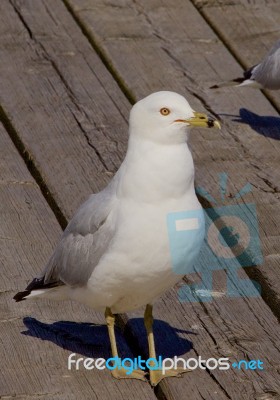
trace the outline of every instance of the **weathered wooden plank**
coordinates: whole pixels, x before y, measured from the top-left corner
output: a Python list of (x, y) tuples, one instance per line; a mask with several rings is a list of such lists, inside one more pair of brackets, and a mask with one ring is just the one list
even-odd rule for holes
[[(108, 180), (120, 164), (126, 145), (126, 122), (129, 106), (127, 101), (110, 75), (76, 25), (62, 3), (52, 0), (47, 2), (28, 1), (24, 2), (1, 2), (0, 22), (3, 62), (1, 66), (1, 93), (0, 100), (8, 116), (12, 121), (33, 161), (37, 167), (40, 162), (45, 168), (41, 168), (44, 179), (47, 175), (51, 179), (48, 183), (50, 192), (56, 195), (56, 200), (59, 206), (68, 203), (67, 210), (63, 210), (68, 218), (87, 195), (100, 189)], [(63, 195), (58, 189), (63, 181), (65, 189)], [(28, 115), (28, 123), (21, 118)], [(20, 6), (22, 15), (16, 15)], [(81, 158), (77, 154), (84, 154)]]
[[(245, 68), (248, 68), (260, 62), (275, 42), (279, 40), (279, 27), (280, 21), (279, 2), (275, 0), (265, 1), (260, 1), (240, 0), (232, 2), (209, 1), (193, 0), (194, 4), (198, 9), (207, 19), (211, 25)], [(279, 91), (269, 91), (269, 98), (271, 98), (279, 111), (280, 107), (280, 96)], [(228, 74), (226, 79), (233, 79)], [(230, 73), (225, 70), (225, 74)], [(261, 115), (266, 115), (262, 112)]]
[[(1, 304), (0, 309), (0, 356), (1, 360), (0, 379), (0, 397), (24, 399), (34, 398), (73, 399), (99, 399), (110, 398), (114, 392), (114, 398), (121, 399), (129, 398), (132, 391), (140, 399), (155, 399), (152, 389), (145, 382), (131, 381), (119, 382), (113, 379), (108, 371), (67, 370), (67, 357), (73, 352), (82, 357), (110, 357), (110, 346), (105, 326), (91, 325), (92, 320), (104, 324), (102, 315), (93, 318), (90, 310), (78, 304), (66, 303), (59, 306), (47, 301), (37, 302), (28, 301), (17, 304), (11, 299), (18, 288), (23, 288), (33, 275), (37, 274), (48, 258), (61, 233), (61, 229), (54, 215), (7, 134), (0, 124), (0, 169), (1, 173), (0, 190), (0, 249), (1, 286), (0, 291)], [(118, 334), (118, 339), (122, 356), (133, 356), (122, 335)], [(32, 314), (32, 318), (25, 318), (23, 323), (22, 318)]]
[[(211, 372), (229, 398), (236, 399), (245, 398), (261, 398), (269, 393), (277, 398), (280, 394), (279, 375), (277, 368), (279, 364), (279, 331), (275, 330), (274, 334), (268, 334), (267, 327), (277, 323), (276, 319), (272, 321), (270, 315), (267, 320), (263, 320), (263, 302), (258, 299), (238, 299), (216, 298), (210, 304), (183, 303), (183, 319), (182, 315), (182, 308), (176, 301), (176, 295), (172, 299), (170, 293), (162, 299), (165, 304), (157, 303), (161, 309), (158, 315), (162, 315), (166, 308), (172, 309), (172, 313), (165, 317), (166, 322), (181, 329), (186, 329), (187, 325), (192, 334), (182, 336), (193, 341), (196, 355), (200, 355), (205, 359), (210, 358), (229, 357), (230, 361), (250, 360), (259, 359), (264, 362), (264, 371), (242, 371), (232, 368), (227, 371), (213, 370)], [(260, 312), (260, 318), (256, 324), (256, 317), (250, 309)], [(175, 385), (174, 381), (168, 384)], [(157, 309), (154, 314), (157, 315)]]
[[(51, 189), (52, 195), (68, 217), (79, 201), (76, 197), (84, 197), (88, 192), (89, 185), (102, 185), (100, 178), (107, 180), (106, 171), (103, 175), (97, 159), (94, 165), (96, 169), (92, 171), (88, 167), (92, 162), (89, 158), (87, 144), (84, 133), (80, 131), (87, 124), (84, 120), (77, 125), (73, 123), (72, 112), (77, 112), (76, 103), (82, 104), (83, 100), (83, 88), (91, 83), (93, 87), (92, 99), (84, 101), (84, 106), (94, 119), (98, 117), (100, 109), (94, 106), (94, 97), (96, 92), (102, 92), (97, 81), (92, 83), (92, 71), (89, 72), (87, 62), (82, 62), (82, 58), (91, 57), (91, 50), (86, 47), (86, 41), (79, 32), (65, 8), (58, 2), (51, 2), (56, 5), (51, 12), (54, 20), (65, 22), (67, 34), (61, 29), (61, 25), (48, 19), (48, 13), (43, 2), (15, 3), (15, 5), (23, 7), (21, 17), (26, 25), (25, 18), (32, 16), (31, 22), (36, 24), (37, 31), (33, 32), (34, 26), (28, 28), (28, 36), (11, 8), (6, 9), (2, 2), (3, 31), (9, 32), (9, 36), (6, 40), (13, 43), (13, 52), (7, 51), (5, 65), (3, 73), (6, 79), (2, 81), (5, 88), (11, 90), (11, 97), (4, 93), (1, 99), (7, 113), (30, 154), (30, 156)], [(73, 344), (63, 341), (63, 334), (56, 334), (54, 339), (50, 332), (58, 330), (55, 326), (46, 326), (42, 333), (42, 325), (36, 321), (31, 322), (30, 335), (39, 335), (42, 339), (47, 337), (49, 341), (62, 342), (65, 347), (73, 352)], [(102, 321), (102, 317), (98, 318), (95, 314), (88, 311), (80, 312), (80, 305), (71, 304), (69, 314), (63, 309), (63, 319), (83, 321), (94, 320)], [(56, 57), (56, 63), (62, 63), (65, 78), (55, 73), (54, 61), (48, 61), (42, 69), (41, 62), (37, 57), (41, 53), (39, 42), (42, 41), (51, 53), (47, 57), (43, 51), (43, 58)], [(40, 301), (36, 306), (49, 314), (49, 324), (61, 318), (61, 307)], [(79, 56), (79, 69), (76, 63), (61, 60), (61, 54), (69, 48), (72, 49), (73, 43), (78, 45), (75, 50)], [(109, 111), (105, 117), (113, 120), (112, 113), (121, 116), (121, 110), (123, 94), (119, 91), (120, 102), (113, 106), (110, 100), (111, 91), (108, 96)], [(220, 399), (225, 398), (217, 384), (210, 378), (201, 376), (200, 381), (207, 381), (207, 391), (220, 394)], [(103, 86), (108, 86), (108, 91), (117, 86), (114, 81), (105, 70), (102, 80)], [(127, 398), (135, 391), (134, 386), (118, 386)], [(196, 391), (195, 398), (199, 399), (203, 398), (196, 389), (197, 382), (190, 381), (188, 389)], [(121, 356), (129, 355), (125, 342), (120, 338)], [(42, 268), (36, 264), (34, 271), (26, 270), (26, 279), (37, 273)], [(20, 69), (12, 64), (9, 74), (7, 68), (13, 57), (20, 61)], [(115, 397), (116, 388), (112, 390), (102, 375), (103, 382), (106, 389), (105, 398), (110, 396), (106, 393), (111, 390)], [(70, 331), (86, 330), (85, 323), (78, 328), (72, 322)], [(64, 364), (64, 360), (61, 355), (55, 366), (59, 371)], [(118, 121), (113, 128), (116, 134), (122, 135)], [(32, 308), (28, 313), (26, 308), (21, 308), (23, 316), (27, 314), (36, 315)], [(149, 399), (154, 397), (149, 390), (143, 389), (144, 396)], [(56, 347), (50, 343), (47, 349), (51, 354), (56, 351)], [(77, 159), (70, 168), (63, 160)], [(101, 63), (92, 56), (95, 63), (90, 61), (90, 67), (94, 70), (96, 64)], [(92, 379), (92, 384), (98, 392), (100, 388), (99, 383)], [(10, 315), (10, 308), (4, 308), (4, 314), (8, 320)], [(122, 152), (117, 141), (113, 141), (118, 151), (115, 157)], [(14, 305), (14, 316), (18, 316), (19, 305)], [(88, 334), (83, 336), (84, 340), (91, 345), (91, 341)], [(106, 118), (106, 131), (112, 141), (107, 119)], [(77, 387), (71, 388), (76, 395), (80, 390), (77, 382)], [(30, 63), (32, 63), (31, 79), (27, 71)], [(61, 99), (56, 98), (56, 93), (61, 91), (63, 95)], [(19, 276), (18, 288), (23, 288), (23, 283)], [(98, 136), (97, 132), (90, 131), (94, 140)], [(59, 332), (64, 331), (64, 324), (59, 324)], [(86, 346), (79, 352), (88, 351), (90, 346)], [(65, 85), (64, 79), (67, 79), (67, 90), (62, 89)], [(62, 174), (61, 167), (64, 171), (65, 179), (61, 178)], [(136, 398), (141, 398), (140, 388)], [(58, 43), (51, 42), (58, 36)], [(7, 326), (6, 338), (8, 338), (9, 326)], [(80, 55), (83, 49), (85, 45), (85, 54)], [(80, 72), (81, 76), (76, 77), (76, 71)], [(19, 388), (14, 388), (14, 393), (19, 392)], [(49, 27), (56, 28), (55, 32), (51, 31)], [(28, 307), (29, 302), (25, 302), (23, 306)], [(94, 152), (92, 148), (92, 153), (89, 157), (94, 157)], [(6, 26), (13, 23), (12, 29)], [(59, 47), (62, 53), (57, 55)], [(102, 142), (93, 143), (102, 146)], [(80, 384), (82, 378), (77, 378)], [(59, 172), (60, 176), (53, 176)], [(36, 96), (33, 92), (36, 87)], [(92, 110), (89, 108), (93, 102)], [(73, 96), (78, 96), (73, 101)], [(87, 398), (86, 392), (83, 398)], [(54, 399), (57, 394), (53, 393)], [(110, 144), (109, 140), (104, 142)], [(23, 105), (26, 109), (22, 110)]]
[[(240, 107), (262, 115), (278, 115), (260, 92), (248, 93), (233, 90), (217, 95), (207, 89), (213, 81), (226, 80), (225, 74), (238, 75), (241, 71), (237, 64), (217, 38), (194, 9), (190, 3), (180, 1), (169, 3), (162, 1), (141, 2), (137, 1), (132, 4), (125, 1), (107, 4), (101, 1), (93, 4), (85, 0), (69, 0), (67, 2), (84, 28), (100, 48), (125, 85), (135, 97), (139, 98), (153, 90), (169, 89), (185, 93), (192, 99), (195, 92), (200, 93), (202, 104), (221, 116), (223, 120), (222, 138), (219, 132), (213, 132), (210, 138), (208, 132), (193, 136), (194, 142), (193, 148), (198, 167), (197, 182), (218, 199), (219, 191), (218, 172), (228, 172), (230, 176), (230, 186), (226, 197), (229, 204), (232, 195), (236, 193), (249, 181), (254, 185), (255, 189), (249, 196), (250, 201), (257, 203), (263, 249), (266, 261), (262, 267), (258, 269), (263, 279), (276, 296), (274, 309), (274, 313), (279, 303), (279, 287), (276, 283), (279, 278), (279, 261), (278, 250), (275, 246), (279, 238), (279, 232), (274, 236), (278, 218), (273, 211), (279, 206), (279, 174), (277, 166), (279, 162), (279, 142), (265, 137), (270, 135), (264, 125), (259, 130), (256, 124), (247, 125), (235, 122)], [(272, 342), (266, 343), (265, 321), (267, 316), (275, 337), (279, 334), (276, 320), (261, 299), (239, 300), (230, 300), (225, 316), (235, 328), (221, 327), (219, 333), (215, 331), (214, 340), (221, 335), (233, 337), (231, 355), (242, 350), (234, 340), (238, 338), (238, 331), (243, 332), (247, 346), (243, 351), (247, 357), (266, 357), (265, 353), (253, 344), (259, 341), (270, 348), (275, 357), (273, 362), (277, 365), (279, 361), (279, 349)], [(244, 381), (236, 372), (232, 375), (214, 374), (217, 380), (230, 398), (241, 398), (244, 394), (258, 398), (266, 395), (266, 385), (271, 388), (271, 395), (279, 396), (278, 375), (277, 371), (273, 365), (262, 379), (251, 373), (243, 372), (247, 377)], [(167, 387), (182, 393), (184, 385), (170, 380)], [(172, 319), (165, 308), (158, 314), (168, 321)], [(199, 353), (203, 353), (211, 340), (207, 337), (200, 348)], [(216, 316), (212, 305), (208, 308), (209, 318), (215, 320)], [(251, 338), (250, 330), (261, 332), (260, 339)], [(177, 306), (174, 299), (168, 303), (168, 308), (174, 310)], [(222, 310), (225, 302), (216, 300)], [(279, 122), (275, 122), (276, 136), (279, 129)], [(269, 261), (274, 254), (274, 265)], [(244, 316), (239, 313), (240, 309), (244, 310)], [(192, 338), (196, 349), (196, 338)], [(268, 218), (271, 234), (268, 228)], [(234, 374), (234, 384), (231, 378)], [(231, 321), (231, 312), (234, 316)]]
[[(213, 50), (219, 49), (220, 54), (227, 54), (222, 46), (215, 42), (216, 38), (201, 21), (191, 8), (187, 10), (189, 15), (186, 16), (186, 9), (182, 8), (179, 13), (171, 16), (163, 14), (167, 11), (171, 11), (167, 6), (161, 11), (162, 15), (158, 19), (158, 8), (153, 11), (153, 16), (154, 20), (159, 19), (160, 22), (149, 24), (144, 17), (144, 25), (149, 27), (148, 33), (153, 33), (153, 26), (162, 30), (161, 24), (165, 21), (171, 24), (167, 28), (167, 34), (172, 36), (172, 40), (161, 40), (156, 35), (161, 36), (162, 32), (155, 32), (154, 36), (146, 34), (142, 27), (139, 28), (138, 21), (142, 20), (141, 11), (135, 12), (134, 6), (131, 8), (125, 7), (126, 3), (121, 3), (120, 18), (122, 12), (125, 11), (132, 14), (130, 24), (124, 24), (122, 20), (123, 30), (125, 25), (132, 29), (130, 35), (122, 36), (122, 31), (119, 30), (121, 37), (117, 41), (112, 40), (115, 51), (114, 56), (111, 60), (114, 67), (118, 62), (117, 69), (127, 85), (133, 88), (133, 92), (137, 98), (148, 93), (149, 91), (166, 88), (186, 93), (188, 88), (192, 92), (201, 91), (203, 94), (203, 100), (209, 101), (204, 90), (205, 84), (204, 79), (208, 79), (209, 67), (204, 58), (207, 57), (207, 62), (214, 61)], [(40, 70), (41, 77), (34, 81), (17, 68), (15, 66), (10, 74), (6, 71), (6, 77), (9, 83), (9, 88), (14, 88), (13, 76), (16, 72), (21, 80), (23, 78), (27, 80), (27, 88), (23, 91), (25, 103), (33, 110), (43, 114), (44, 118), (49, 123), (55, 124), (53, 137), (50, 144), (46, 145), (46, 140), (43, 144), (37, 140), (36, 145), (33, 144), (35, 131), (34, 127), (30, 134), (28, 131), (29, 127), (24, 113), (20, 113), (20, 117), (14, 114), (13, 104), (17, 104), (14, 96), (10, 94), (10, 99), (6, 96), (2, 96), (1, 100), (12, 121), (34, 159), (43, 176), (50, 187), (55, 198), (58, 198), (58, 203), (67, 216), (71, 214), (76, 205), (89, 189), (87, 178), (89, 180), (98, 176), (99, 171), (93, 172), (88, 168), (89, 161), (86, 150), (88, 150), (87, 146), (81, 146), (71, 133), (70, 128), (67, 132), (67, 140), (55, 150), (57, 131), (57, 122), (62, 130), (64, 122), (68, 128), (69, 124), (68, 118), (72, 118), (67, 108), (65, 112), (64, 105), (65, 101), (70, 107), (73, 107), (72, 99), (68, 99), (69, 91), (63, 96), (63, 105), (58, 98), (56, 104), (47, 107), (47, 114), (51, 115), (52, 119), (47, 117), (44, 113), (45, 108), (43, 103), (39, 108), (34, 100), (34, 95), (29, 89), (31, 84), (40, 86), (43, 76), (47, 81), (49, 78), (49, 71), (45, 71)], [(219, 168), (223, 168), (232, 163), (232, 160), (240, 162), (240, 168), (250, 170), (248, 160), (251, 156), (248, 149), (243, 142), (239, 142), (241, 136), (245, 134), (247, 140), (252, 142), (254, 149), (259, 147), (266, 148), (273, 147), (273, 143), (268, 141), (260, 136), (258, 144), (255, 141), (255, 133), (247, 128), (238, 128), (230, 122), (226, 122), (227, 130), (222, 133), (226, 137), (221, 140), (220, 134), (214, 133), (209, 139), (209, 133), (201, 133), (201, 140), (197, 134), (194, 138), (194, 151), (197, 161), (203, 170), (198, 176), (198, 180), (199, 184), (209, 184), (210, 181), (214, 186), (214, 191), (218, 192), (216, 172), (222, 170), (213, 168), (215, 163), (211, 164), (211, 160), (216, 157), (220, 163)], [(46, 37), (54, 37), (58, 35), (62, 48), (67, 47), (71, 45), (77, 35), (78, 47), (86, 46), (86, 41), (75, 31), (70, 22), (69, 16), (66, 17), (62, 11), (62, 6), (55, 2), (55, 7), (49, 11), (54, 19), (63, 20), (66, 18), (69, 23), (66, 30), (67, 34), (61, 36), (60, 26), (54, 31), (54, 26), (48, 20), (48, 23), (39, 23), (42, 10), (38, 7), (45, 3), (42, 2), (26, 2), (22, 3), (14, 3), (21, 7), (17, 11), (25, 17), (25, 22), (31, 31), (33, 39), (32, 46), (35, 46), (34, 39), (37, 39), (37, 45), (43, 41)], [(194, 378), (187, 374), (182, 380), (170, 380), (162, 386), (171, 398), (182, 398), (182, 393), (186, 394), (186, 388), (192, 393), (199, 398), (200, 394), (199, 389)], [(209, 374), (202, 374), (199, 382), (203, 381), (205, 383), (201, 397), (208, 398), (209, 392), (213, 398), (220, 398), (240, 396), (242, 392), (238, 385), (232, 385), (230, 395), (222, 394), (221, 389), (214, 383)], [(78, 78), (79, 81), (73, 79), (70, 72), (72, 64), (69, 62), (63, 64), (63, 77), (67, 76), (66, 81), (77, 99), (79, 100), (80, 92), (87, 82), (85, 78), (87, 75), (84, 71), (84, 66), (82, 62), (78, 65), (83, 72)], [(112, 18), (110, 13), (118, 11), (118, 7), (112, 7), (107, 4), (108, 10), (103, 8), (102, 13), (97, 14), (97, 18), (94, 22), (95, 26), (103, 25), (107, 28), (113, 29), (115, 25), (111, 22), (117, 23), (118, 18)], [(192, 37), (184, 30), (181, 31), (188, 39), (183, 42), (180, 37), (176, 38), (178, 30), (174, 29), (174, 25), (184, 29), (183, 18), (187, 24), (189, 22), (198, 27), (198, 33)], [(36, 55), (37, 47), (35, 47), (34, 52), (22, 52), (16, 47), (24, 44), (14, 36), (12, 42), (19, 53), (18, 58), (24, 65), (28, 64), (28, 60), (33, 59)], [(222, 111), (233, 114), (232, 104), (225, 96), (223, 100), (213, 102), (215, 111)], [(273, 112), (271, 108), (261, 95), (257, 95), (257, 99), (246, 99), (246, 103), (251, 107), (255, 103), (258, 108), (264, 107), (269, 112)], [(268, 309), (264, 307), (263, 301), (260, 301), (260, 306), (257, 313), (262, 317), (265, 312), (271, 324), (270, 330), (275, 332), (275, 320)], [(75, 165), (75, 173), (72, 177), (73, 171), (68, 165), (64, 166), (61, 172), (63, 156), (70, 159), (77, 157), (79, 160)], [(183, 54), (183, 44), (187, 43), (190, 47), (184, 50), (186, 55), (192, 54), (191, 62), (194, 63), (186, 68), (180, 57), (185, 57)], [(58, 171), (68, 179), (78, 185), (78, 189), (72, 187), (71, 191), (67, 182), (59, 181), (54, 175)], [(51, 87), (48, 83), (44, 83), (50, 93), (50, 97), (53, 102), (53, 93), (61, 87), (60, 78), (55, 79), (55, 88)], [(104, 86), (104, 76), (106, 77), (108, 86), (115, 85), (114, 81), (103, 71), (99, 76)], [(173, 298), (167, 306), (173, 311), (174, 304), (179, 307), (181, 320), (182, 316), (182, 307)], [(167, 320), (172, 321), (172, 319), (165, 307), (158, 315)], [(240, 70), (235, 63), (231, 64), (232, 59), (227, 55), (225, 63), (229, 63), (232, 69)], [(60, 106), (67, 117), (61, 124), (57, 120), (61, 115)], [(252, 312), (252, 321), (251, 326), (261, 328), (260, 324), (255, 321), (255, 316)], [(233, 93), (234, 107), (240, 101), (240, 97)], [(49, 59), (54, 58), (53, 49), (50, 44), (48, 55)], [(209, 345), (209, 336), (206, 335), (207, 339), (202, 343), (205, 350)], [(226, 382), (223, 377), (220, 377), (219, 383), (222, 387), (226, 386)], [(12, 55), (8, 51), (4, 54), (11, 64)], [(93, 100), (88, 96), (82, 107), (89, 107), (88, 102)], [(170, 48), (173, 52), (174, 47), (172, 43), (176, 43), (176, 49), (175, 60)], [(24, 35), (23, 27), (13, 32)], [(194, 97), (187, 95), (193, 99), (193, 103), (201, 107), (200, 101), (195, 101)], [(198, 63), (204, 66), (203, 74), (197, 67)], [(92, 122), (96, 111), (97, 112), (94, 104), (92, 110)], [(108, 52), (108, 44), (111, 40), (107, 39), (106, 48), (103, 42), (102, 45)], [(165, 50), (161, 48), (163, 42), (169, 44)], [(196, 316), (196, 321), (204, 315), (203, 309), (197, 318)], [(103, 18), (111, 17), (110, 25)], [(133, 28), (140, 31), (133, 37)], [(177, 18), (182, 14), (182, 20), (179, 25)], [(264, 185), (264, 181), (260, 179), (257, 183), (259, 185)], [(127, 72), (123, 63), (124, 54), (127, 58), (125, 63)], [(209, 169), (215, 172), (214, 176), (208, 174)], [(49, 169), (46, 173), (46, 162), (50, 163)], [(40, 136), (41, 142), (48, 131), (44, 131), (44, 135)], [(183, 325), (184, 329), (189, 328), (188, 324), (184, 322)], [(30, 40), (25, 36), (23, 42), (27, 41), (30, 45)], [(195, 338), (191, 335), (191, 339), (196, 347)], [(49, 33), (49, 24), (52, 28), (52, 36)], [(49, 159), (44, 155), (43, 150), (47, 151)], [(60, 162), (59, 169), (56, 165), (58, 157)], [(202, 55), (206, 49), (211, 54)], [(242, 325), (237, 316), (237, 326)], [(35, 129), (42, 129), (38, 122)], [(84, 169), (78, 166), (84, 161)], [(241, 176), (238, 181), (236, 177), (235, 185), (239, 184)], [(72, 32), (71, 40), (66, 37)], [(187, 72), (191, 71), (190, 75), (186, 76), (185, 67)], [(142, 41), (139, 37), (140, 33), (144, 36)], [(122, 69), (121, 67), (120, 51), (122, 55)], [(230, 156), (228, 149), (229, 145), (233, 147), (230, 151)], [(57, 57), (56, 62), (61, 61), (61, 57)], [(126, 112), (125, 107), (129, 105), (123, 100), (126, 105), (124, 107), (124, 113)], [(73, 139), (74, 146), (68, 144)], [(151, 2), (149, 6), (154, 7), (154, 2)], [(51, 158), (52, 154), (57, 154), (55, 158)], [(186, 382), (195, 386), (186, 386)], [(35, 68), (37, 64), (35, 60), (33, 68)], [(216, 61), (218, 69), (220, 61)], [(121, 91), (117, 94), (122, 98)], [(75, 77), (76, 65), (73, 71)], [(230, 135), (236, 135), (235, 140)], [(18, 20), (13, 21), (16, 26)], [(249, 312), (247, 306), (245, 314)], [(203, 353), (201, 346), (199, 353)], [(46, 97), (47, 103), (51, 101)], [(107, 176), (103, 174), (104, 181)], [(34, 30), (34, 24), (38, 27)], [(111, 127), (108, 127), (108, 134), (111, 128)], [(249, 374), (245, 376), (249, 380)], [(264, 390), (262, 386), (262, 394), (264, 394)], [(33, 18), (28, 19), (31, 14)], [(177, 54), (179, 57), (178, 61), (176, 58)], [(210, 102), (212, 108), (212, 97)], [(36, 11), (36, 18), (33, 16)], [(92, 69), (95, 67), (91, 63)], [(198, 84), (199, 77), (201, 83)], [(44, 13), (44, 22), (46, 17)], [(116, 110), (116, 119), (118, 114)], [(75, 129), (78, 129), (74, 123)], [(71, 151), (67, 149), (70, 146)], [(54, 172), (50, 173), (52, 168)], [(276, 352), (275, 357), (279, 354)], [(103, 151), (107, 152), (107, 148)], [(48, 64), (48, 67), (53, 71)]]

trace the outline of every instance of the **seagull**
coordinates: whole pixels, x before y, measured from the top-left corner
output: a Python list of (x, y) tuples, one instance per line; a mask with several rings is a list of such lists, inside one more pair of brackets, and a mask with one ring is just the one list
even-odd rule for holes
[[(144, 320), (147, 333), (149, 353), (150, 358), (156, 359), (156, 354), (154, 340), (152, 307), (154, 300), (179, 281), (184, 274), (175, 270), (172, 264), (167, 223), (167, 214), (186, 210), (203, 212), (194, 190), (194, 166), (192, 156), (188, 145), (189, 127), (221, 128), (218, 121), (204, 114), (195, 112), (184, 97), (174, 92), (161, 91), (152, 94), (136, 103), (130, 112), (128, 149), (123, 162), (110, 183), (100, 192), (92, 195), (79, 208), (68, 225), (41, 274), (32, 281), (23, 292), (18, 293), (13, 297), (17, 302), (27, 299), (75, 300), (105, 314), (113, 357), (119, 357), (114, 330), (115, 314), (128, 312), (146, 305)], [(180, 241), (177, 255), (188, 265), (192, 265), (198, 254), (204, 238), (204, 219), (201, 218), (201, 227), (193, 232), (192, 240)], [(186, 371), (170, 370), (163, 373), (161, 369), (150, 370), (150, 382), (154, 387), (164, 377), (177, 376)], [(128, 376), (125, 368), (110, 371), (115, 378), (132, 378), (146, 380), (144, 370), (136, 369)]]
[(278, 40), (271, 49), (265, 57), (260, 63), (253, 66), (244, 72), (243, 77), (238, 78), (212, 86), (210, 89), (212, 89), (229, 86), (247, 86), (260, 89), (279, 90), (280, 88), (280, 40)]

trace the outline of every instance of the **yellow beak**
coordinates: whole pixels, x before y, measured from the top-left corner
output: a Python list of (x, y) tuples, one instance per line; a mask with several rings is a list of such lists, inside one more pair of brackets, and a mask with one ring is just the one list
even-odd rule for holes
[(216, 128), (221, 129), (221, 126), (218, 120), (214, 119), (214, 118), (203, 113), (194, 112), (194, 116), (188, 119), (184, 120), (176, 120), (176, 122), (184, 122), (193, 127), (197, 127)]

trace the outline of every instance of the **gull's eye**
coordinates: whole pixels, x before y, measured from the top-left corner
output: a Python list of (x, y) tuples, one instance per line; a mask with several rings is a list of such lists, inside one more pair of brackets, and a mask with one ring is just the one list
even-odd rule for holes
[(171, 111), (167, 108), (165, 107), (160, 109), (160, 113), (164, 116), (166, 116), (170, 114)]

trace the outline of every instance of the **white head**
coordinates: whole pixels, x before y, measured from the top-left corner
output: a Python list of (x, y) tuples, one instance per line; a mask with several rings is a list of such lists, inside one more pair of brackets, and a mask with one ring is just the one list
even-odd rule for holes
[(146, 139), (161, 143), (178, 143), (186, 141), (189, 126), (190, 127), (196, 126), (199, 127), (213, 127), (220, 128), (219, 122), (212, 118), (200, 113), (196, 113), (190, 106), (187, 100), (182, 96), (176, 93), (167, 91), (161, 91), (152, 94), (141, 100), (134, 105), (130, 114), (130, 135), (136, 136), (140, 136)]

